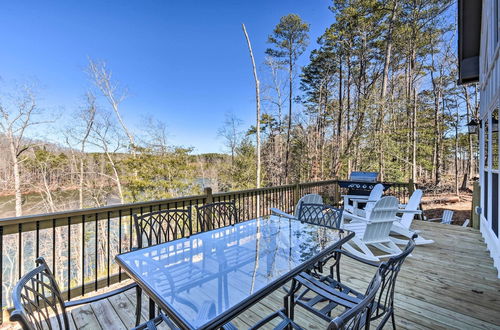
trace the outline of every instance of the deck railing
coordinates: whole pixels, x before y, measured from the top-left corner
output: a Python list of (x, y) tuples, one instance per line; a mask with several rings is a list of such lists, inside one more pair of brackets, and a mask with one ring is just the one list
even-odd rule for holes
[[(235, 201), (237, 206), (239, 222), (270, 214), (269, 207), (275, 207), (292, 213), (299, 197), (308, 193), (316, 193), (322, 195), (326, 203), (338, 205), (344, 189), (339, 186), (337, 180), (322, 181), (211, 194), (211, 188), (206, 188), (202, 195), (109, 206), (11, 218), (0, 219), (0, 262), (2, 266), (0, 295), (2, 311), (0, 315), (0, 325), (3, 321), (3, 311), (11, 305), (10, 293), (18, 279), (26, 272), (34, 267), (34, 260), (38, 257), (44, 257), (52, 269), (61, 288), (64, 292), (64, 297), (69, 300), (95, 291), (126, 279), (125, 275), (115, 262), (114, 258), (117, 254), (125, 252), (136, 246), (133, 222), (133, 215), (166, 209), (193, 208), (192, 227), (194, 232), (198, 232), (200, 227), (196, 220), (195, 206), (221, 201)], [(388, 193), (396, 196), (404, 203), (407, 199), (409, 194), (413, 189), (413, 185), (408, 183), (392, 183)]]

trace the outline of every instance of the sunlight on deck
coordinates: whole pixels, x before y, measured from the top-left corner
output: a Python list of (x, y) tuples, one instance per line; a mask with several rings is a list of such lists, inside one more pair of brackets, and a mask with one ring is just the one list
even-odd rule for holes
[[(422, 231), (424, 236), (435, 241), (433, 245), (417, 246), (412, 256), (407, 259), (398, 278), (395, 297), (395, 308), (397, 327), (404, 329), (437, 329), (500, 328), (500, 283), (479, 231), (470, 228), (415, 221), (414, 226)], [(116, 296), (100, 302), (77, 308), (72, 311), (72, 320), (76, 328), (89, 329), (126, 329), (134, 326), (135, 291), (131, 289), (129, 293)], [(239, 328), (244, 329), (282, 306), (283, 292), (277, 291), (240, 315), (233, 323)], [(374, 273), (374, 269), (344, 258), (342, 262), (343, 279), (355, 288), (364, 289)], [(327, 324), (297, 306), (296, 319), (301, 326), (310, 329), (323, 329)], [(143, 299), (143, 318), (147, 317), (147, 300)], [(385, 328), (392, 328), (389, 320)]]

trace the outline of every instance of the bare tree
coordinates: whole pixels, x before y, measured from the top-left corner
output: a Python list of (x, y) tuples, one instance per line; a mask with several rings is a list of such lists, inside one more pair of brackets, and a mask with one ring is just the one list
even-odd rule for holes
[(122, 137), (117, 128), (111, 119), (110, 113), (104, 113), (99, 116), (97, 116), (91, 130), (91, 139), (89, 139), (89, 143), (102, 150), (108, 161), (112, 171), (112, 175), (107, 174), (103, 169), (100, 174), (112, 180), (116, 185), (121, 203), (124, 203), (124, 196), (122, 184), (120, 176), (120, 169), (115, 158), (124, 146)]
[(86, 144), (94, 124), (95, 117), (96, 111), (96, 99), (92, 92), (89, 91), (86, 95), (87, 106), (83, 110), (80, 114), (81, 119), (83, 120), (84, 126), (82, 137), (80, 143), (80, 151), (81, 155), (79, 165), (79, 207), (83, 209), (83, 199), (84, 177), (84, 156)]
[(250, 40), (244, 24), (242, 24), (242, 28), (246, 39), (252, 64), (254, 80), (255, 80), (256, 98), (256, 160), (256, 187), (260, 189), (261, 177), (261, 152), (260, 129), (260, 104), (261, 106), (260, 97), (260, 82), (258, 78), (254, 57)]
[(270, 81), (267, 86), (264, 87), (264, 93), (263, 100), (266, 104), (277, 112), (277, 120), (276, 124), (277, 130), (277, 135), (270, 132), (272, 148), (271, 152), (273, 168), (272, 171), (274, 179), (270, 181), (277, 184), (282, 184), (284, 181), (283, 168), (284, 170), (283, 129), (283, 109), (286, 99), (284, 96), (284, 89), (285, 85), (281, 75), (282, 65), (274, 58), (270, 56), (266, 56), (265, 60), (265, 64), (269, 71)]
[(241, 129), (242, 121), (233, 113), (227, 113), (225, 117), (224, 126), (220, 128), (217, 135), (225, 139), (225, 142), (230, 151), (231, 155), (231, 165), (234, 165), (235, 152), (237, 147), (240, 143), (242, 139), (242, 133)]
[(112, 79), (112, 72), (107, 67), (105, 62), (101, 61), (100, 62), (89, 59), (89, 63), (87, 71), (91, 79), (101, 92), (111, 106), (124, 132), (128, 138), (130, 146), (129, 147), (135, 157), (135, 140), (133, 135), (126, 125), (122, 118), (120, 111), (120, 104), (126, 99), (128, 92), (124, 89), (120, 88), (118, 83)]
[(0, 133), (6, 137), (8, 143), (11, 163), (14, 179), (15, 201), (15, 212), (16, 216), (22, 216), (22, 201), (21, 164), (24, 160), (23, 155), (31, 146), (26, 137), (26, 132), (31, 127), (42, 123), (36, 120), (37, 115), (40, 113), (40, 109), (38, 108), (34, 91), (32, 87), (26, 85), (21, 88), (19, 96), (15, 97), (12, 104), (0, 103)]

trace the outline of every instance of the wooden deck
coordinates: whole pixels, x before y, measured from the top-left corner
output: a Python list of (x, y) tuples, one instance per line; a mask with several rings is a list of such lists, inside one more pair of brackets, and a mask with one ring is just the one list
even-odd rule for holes
[[(398, 278), (395, 297), (395, 310), (397, 327), (403, 329), (500, 329), (500, 282), (481, 236), (477, 230), (456, 226), (414, 221), (415, 228), (422, 230), (422, 235), (426, 238), (435, 240), (435, 244), (424, 246), (417, 246), (412, 256), (407, 259)], [(107, 300), (74, 309), (71, 313), (75, 328), (84, 329), (125, 329), (133, 327), (135, 298), (133, 291)], [(276, 292), (233, 320), (238, 328), (244, 329), (282, 306), (281, 292)], [(364, 289), (374, 273), (374, 269), (343, 258), (343, 279), (358, 289)], [(305, 329), (324, 329), (326, 324), (297, 306), (297, 320)], [(146, 303), (143, 307), (143, 317), (147, 316)], [(392, 328), (389, 320), (385, 328)]]

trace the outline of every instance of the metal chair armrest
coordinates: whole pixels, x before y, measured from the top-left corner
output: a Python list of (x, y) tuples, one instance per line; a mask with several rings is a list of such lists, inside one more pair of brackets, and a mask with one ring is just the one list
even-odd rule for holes
[(270, 208), (271, 213), (278, 216), (287, 218), (292, 219), (296, 219), (296, 217), (283, 211), (276, 208)]
[(65, 305), (67, 308), (90, 303), (101, 300), (106, 299), (110, 297), (124, 292), (137, 287), (137, 283), (132, 283), (117, 289), (95, 296), (87, 298), (76, 300), (66, 302)]

